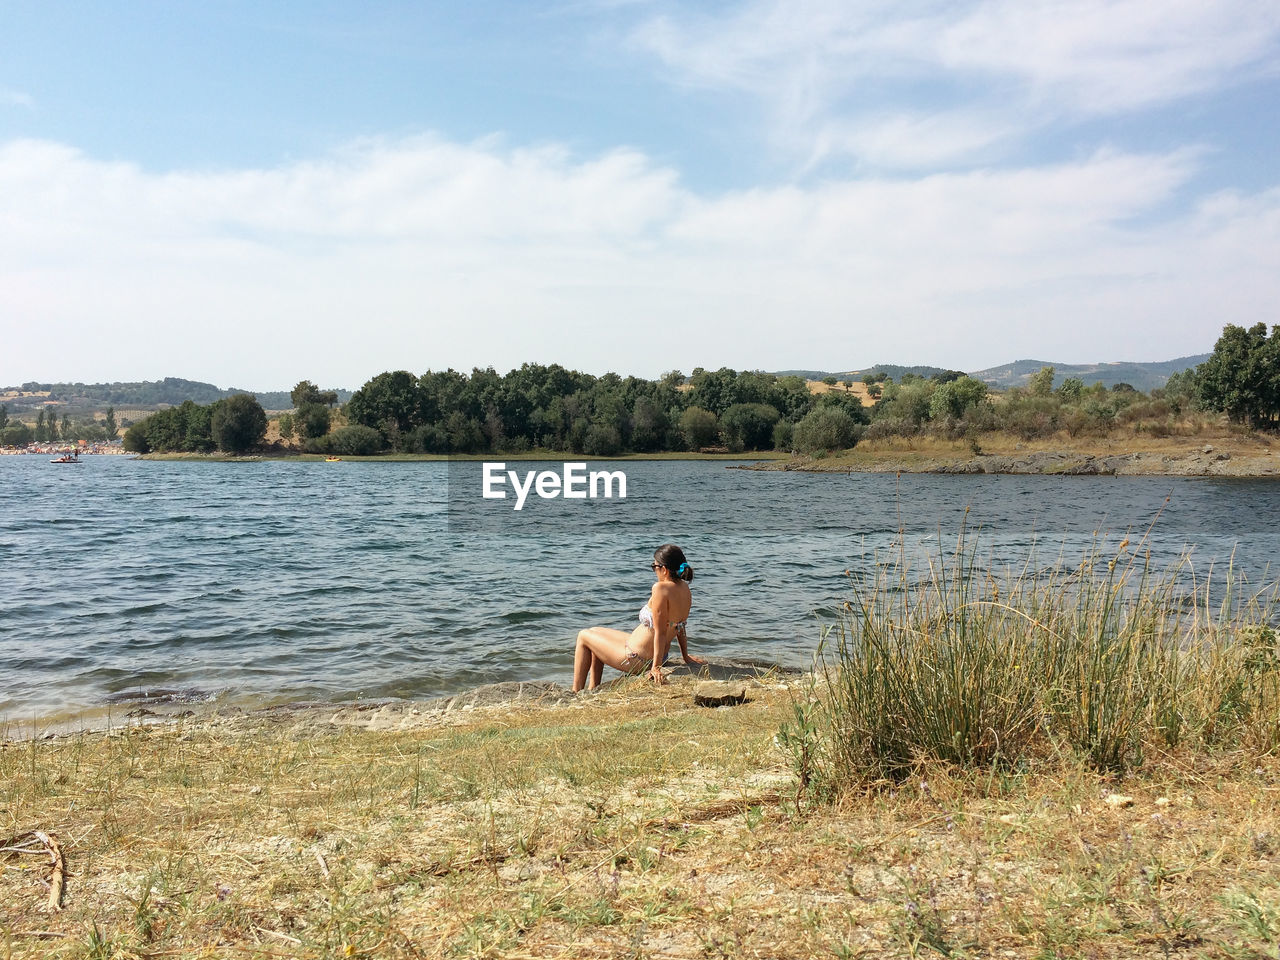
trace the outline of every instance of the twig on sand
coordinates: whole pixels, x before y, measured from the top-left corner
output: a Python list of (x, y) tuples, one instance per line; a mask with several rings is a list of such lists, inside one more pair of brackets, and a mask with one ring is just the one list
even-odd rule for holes
[(54, 913), (62, 910), (61, 902), (64, 894), (66, 873), (64, 855), (59, 845), (52, 835), (36, 830), (13, 838), (0, 847), (0, 853), (32, 855), (45, 853), (50, 857), (51, 873), (47, 885), (49, 889), (49, 907)]
[(56, 840), (50, 835), (41, 831), (32, 831), (33, 836), (41, 842), (50, 856), (52, 870), (49, 882), (50, 890), (48, 903), (51, 910), (59, 913), (62, 909), (61, 903), (65, 886), (65, 861), (64, 856)]

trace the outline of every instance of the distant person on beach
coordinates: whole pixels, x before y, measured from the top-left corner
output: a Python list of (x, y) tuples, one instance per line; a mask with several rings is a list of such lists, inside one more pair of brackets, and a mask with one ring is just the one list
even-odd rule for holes
[(649, 600), (639, 613), (639, 624), (631, 632), (605, 627), (592, 627), (579, 632), (576, 643), (573, 690), (593, 689), (600, 684), (605, 664), (627, 674), (639, 674), (647, 668), (652, 679), (658, 684), (666, 682), (661, 666), (665, 662), (673, 639), (677, 640), (685, 664), (700, 664), (706, 661), (688, 654), (686, 625), (691, 606), (691, 592), (688, 585), (693, 579), (693, 571), (680, 547), (666, 543), (656, 550), (651, 565), (656, 577)]

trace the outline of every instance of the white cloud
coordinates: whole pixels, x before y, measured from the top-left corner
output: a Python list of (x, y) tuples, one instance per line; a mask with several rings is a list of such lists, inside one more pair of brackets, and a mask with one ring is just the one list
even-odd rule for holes
[(1252, 71), (1275, 64), (1280, 27), (1280, 5), (1240, 0), (1073, 0), (989, 0), (943, 31), (937, 45), (938, 59), (946, 68), (1008, 75), (1026, 83), (1041, 97), (1060, 101), (1079, 113), (1110, 113), (1166, 102), (1227, 84)]
[(1012, 142), (1058, 121), (1121, 113), (1174, 101), (1275, 71), (1280, 61), (1280, 5), (1241, 0), (995, 0), (889, 2), (882, 0), (753, 0), (719, 15), (655, 16), (634, 31), (633, 43), (660, 59), (673, 81), (750, 94), (766, 105), (778, 145), (817, 158), (843, 153), (880, 168), (931, 166), (982, 159), (995, 144)]
[(30, 109), (34, 107), (34, 99), (28, 94), (24, 92), (3, 87), (0, 87), (0, 106), (5, 106), (20, 107)]
[(1185, 195), (1199, 161), (1193, 152), (1140, 155), (1107, 152), (1049, 167), (817, 183), (703, 196), (683, 187), (675, 173), (630, 150), (579, 159), (554, 145), (533, 149), (419, 138), (363, 142), (315, 160), (267, 169), (156, 173), (94, 159), (62, 145), (29, 140), (0, 145), (0, 313), (7, 321), (0, 380), (153, 378), (172, 374), (260, 388), (287, 386), (302, 377), (351, 387), (383, 369), (487, 365), (503, 369), (533, 360), (647, 375), (700, 365), (774, 368), (928, 362), (971, 369), (1029, 354), (1062, 360), (1161, 359), (1209, 348), (1224, 323), (1271, 319), (1280, 305), (1280, 190), (1203, 196), (1180, 218), (1147, 222), (1172, 197)]

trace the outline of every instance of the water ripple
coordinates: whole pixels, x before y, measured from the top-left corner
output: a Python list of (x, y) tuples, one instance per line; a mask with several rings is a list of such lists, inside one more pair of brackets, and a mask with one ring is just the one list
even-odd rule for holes
[(588, 625), (632, 626), (651, 584), (650, 551), (667, 539), (683, 544), (697, 573), (690, 637), (696, 651), (757, 656), (803, 666), (849, 589), (844, 570), (869, 571), (902, 528), (913, 552), (936, 557), (952, 549), (962, 525), (981, 532), (988, 567), (1024, 562), (1033, 548), (1039, 565), (1078, 556), (1097, 534), (1113, 545), (1132, 531), (1141, 536), (1173, 492), (1151, 536), (1158, 564), (1190, 548), (1198, 572), (1231, 562), (1259, 580), (1280, 546), (1280, 484), (1172, 479), (759, 474), (725, 469), (721, 463), (661, 462), (608, 465), (628, 472), (627, 501), (530, 501), (520, 514), (465, 495), (480, 465), (348, 463), (339, 472), (314, 463), (270, 462), (239, 464), (144, 462), (101, 456), (62, 473), (39, 457), (2, 457), (0, 461), (0, 616), (0, 714), (13, 717), (159, 698), (345, 699), (360, 696), (424, 697), (501, 679), (568, 679), (576, 631)]

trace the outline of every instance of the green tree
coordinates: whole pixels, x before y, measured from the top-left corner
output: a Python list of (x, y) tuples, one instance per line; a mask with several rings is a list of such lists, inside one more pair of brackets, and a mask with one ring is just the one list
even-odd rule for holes
[(71, 435), (72, 429), (69, 414), (65, 413), (64, 412), (61, 424), (61, 434), (64, 439), (72, 439)]
[(731, 451), (767, 449), (772, 446), (774, 425), (780, 420), (780, 413), (770, 405), (758, 403), (740, 403), (729, 407), (720, 418), (720, 428)]
[(7, 427), (9, 419), (7, 405), (0, 404), (0, 431), (3, 431)]
[(286, 413), (280, 415), (277, 422), (281, 439), (288, 443), (293, 439), (294, 433), (294, 417), (290, 414)]
[(856, 443), (857, 425), (845, 410), (832, 406), (816, 408), (795, 425), (793, 432), (793, 445), (802, 452), (814, 452), (820, 450), (840, 450), (850, 448)]
[(116, 420), (113, 406), (109, 406), (106, 411), (105, 424), (105, 428), (108, 439), (114, 441), (118, 433), (118, 426)]
[[(417, 378), (406, 370), (381, 373), (367, 382), (353, 394), (347, 405), (349, 419), (354, 423), (378, 429), (392, 446), (398, 446), (400, 435), (409, 433), (416, 425), (419, 402)], [(465, 418), (477, 418), (459, 404), (451, 409), (442, 406), (441, 415), (459, 413)], [(452, 432), (446, 425), (446, 432)]]
[(588, 430), (583, 443), (583, 452), (588, 455), (595, 456), (613, 456), (619, 453), (622, 448), (621, 436), (614, 426), (607, 424), (592, 424)]
[(385, 447), (385, 442), (380, 431), (360, 425), (347, 425), (327, 435), (307, 441), (305, 448), (308, 452), (352, 456), (364, 456), (376, 454)]
[(987, 384), (963, 374), (958, 378), (945, 381), (934, 391), (929, 404), (929, 417), (935, 420), (951, 418), (956, 419), (962, 418), (967, 410), (984, 401), (987, 394)]
[(793, 445), (793, 437), (794, 425), (790, 422), (786, 420), (779, 420), (774, 426), (772, 433), (773, 444), (774, 450), (784, 451), (791, 450)]
[(1057, 393), (1064, 403), (1076, 404), (1080, 402), (1082, 398), (1084, 389), (1084, 384), (1081, 379), (1073, 377), (1067, 377), (1062, 382), (1058, 388)]
[(101, 425), (92, 421), (81, 421), (74, 431), (76, 439), (91, 443), (97, 443), (105, 441), (109, 439), (105, 431)]
[(1225, 412), (1231, 421), (1246, 422), (1255, 428), (1274, 426), (1280, 411), (1280, 326), (1272, 327), (1272, 335), (1268, 338), (1266, 324), (1260, 322), (1247, 329), (1234, 325), (1226, 325), (1208, 360), (1198, 366), (1196, 373), (1200, 406), (1205, 408)]
[(705, 409), (695, 406), (690, 406), (683, 413), (680, 420), (680, 428), (687, 440), (689, 447), (694, 450), (713, 445), (718, 436), (718, 422), (715, 414)]
[(448, 438), (449, 451), (456, 453), (474, 453), (484, 449), (485, 439), (480, 423), (459, 410), (454, 410), (444, 419), (443, 428)]
[(1055, 368), (1046, 364), (1038, 372), (1028, 377), (1027, 390), (1033, 396), (1046, 397), (1052, 394), (1055, 374)]
[(220, 401), (214, 405), (211, 420), (212, 435), (220, 451), (242, 455), (260, 445), (266, 433), (267, 421), (265, 412), (254, 395), (241, 393)]
[(636, 402), (632, 417), (632, 448), (639, 452), (648, 452), (660, 449), (665, 439), (669, 424), (667, 414), (659, 403), (648, 397), (641, 397)]
[(876, 419), (896, 418), (903, 421), (913, 429), (918, 428), (930, 415), (932, 396), (938, 385), (926, 380), (904, 377), (901, 383), (886, 382), (883, 393), (883, 398), (875, 409)]
[(21, 421), (13, 420), (0, 433), (0, 445), (16, 447), (24, 447), (34, 441), (34, 434), (31, 428)]
[(322, 391), (309, 380), (302, 380), (294, 387), (290, 395), (291, 401), (296, 410), (306, 404), (321, 404), (325, 406), (331, 406), (337, 402), (337, 391)]
[(1153, 397), (1158, 396), (1169, 403), (1171, 411), (1176, 415), (1196, 409), (1198, 405), (1198, 385), (1195, 369), (1189, 369), (1171, 373), (1164, 387), (1152, 392)]
[(738, 376), (735, 370), (726, 367), (715, 371), (707, 371), (699, 367), (694, 370), (691, 378), (692, 388), (689, 392), (689, 401), (691, 406), (696, 406), (717, 416), (734, 403), (740, 401), (736, 387)]
[(123, 450), (143, 454), (148, 453), (151, 449), (144, 420), (133, 424), (126, 430), (123, 442)]
[(834, 375), (828, 375), (830, 376), (823, 377), (821, 381), (823, 383), (830, 387), (835, 387), (838, 381)]
[(329, 432), (331, 425), (331, 412), (328, 406), (318, 402), (308, 401), (298, 405), (295, 419), (299, 432), (304, 439), (314, 438), (323, 436)]
[(190, 400), (185, 400), (177, 409), (180, 415), (181, 443), (180, 449), (186, 452), (209, 452), (215, 449), (216, 443), (212, 428), (212, 420), (218, 406), (226, 401), (220, 401), (208, 406), (198, 404)]

